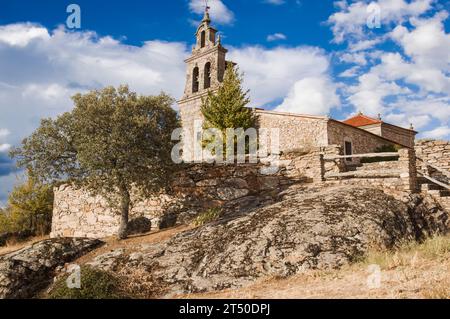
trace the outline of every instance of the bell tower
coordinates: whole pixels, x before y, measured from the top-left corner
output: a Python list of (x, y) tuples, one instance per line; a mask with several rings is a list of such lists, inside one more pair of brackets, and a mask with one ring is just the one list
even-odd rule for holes
[(188, 162), (193, 160), (193, 154), (194, 144), (197, 139), (195, 126), (199, 127), (203, 121), (203, 117), (200, 109), (202, 102), (202, 98), (206, 97), (209, 91), (216, 92), (223, 79), (227, 62), (226, 57), (227, 50), (222, 46), (220, 36), (217, 35), (217, 30), (212, 27), (209, 12), (207, 7), (203, 18), (195, 34), (196, 38), (196, 43), (192, 50), (192, 54), (185, 62), (187, 66), (186, 79), (186, 83), (183, 97), (178, 102), (183, 129), (183, 159)]

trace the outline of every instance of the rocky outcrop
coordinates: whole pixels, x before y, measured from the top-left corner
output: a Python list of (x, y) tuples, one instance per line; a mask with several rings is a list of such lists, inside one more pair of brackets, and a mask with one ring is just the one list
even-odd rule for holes
[(39, 290), (47, 286), (52, 279), (56, 268), (79, 257), (102, 244), (99, 240), (71, 238), (73, 239), (55, 239), (42, 241), (20, 250), (0, 257), (0, 298), (31, 298)]
[(390, 248), (405, 240), (416, 240), (433, 233), (447, 230), (448, 215), (432, 202), (419, 197), (412, 198), (406, 203), (387, 195), (380, 190), (338, 187), (329, 189), (292, 187), (281, 194), (281, 202), (245, 213), (228, 214), (222, 220), (191, 231), (184, 232), (163, 243), (150, 246), (146, 245), (131, 254), (123, 250), (113, 251), (92, 261), (92, 266), (116, 272), (127, 277), (131, 272), (147, 273), (146, 286), (151, 286), (153, 297), (169, 297), (179, 293), (202, 292), (242, 286), (264, 276), (289, 276), (310, 269), (337, 268), (362, 257), (370, 247)]

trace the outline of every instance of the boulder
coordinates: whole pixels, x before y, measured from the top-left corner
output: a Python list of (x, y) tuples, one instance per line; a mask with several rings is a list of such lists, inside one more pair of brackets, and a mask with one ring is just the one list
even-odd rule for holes
[(145, 217), (139, 217), (134, 219), (133, 219), (128, 223), (127, 227), (127, 231), (128, 235), (144, 234), (145, 233), (150, 232), (152, 223), (151, 224), (151, 220)]
[(61, 238), (42, 241), (17, 251), (0, 257), (0, 299), (21, 298), (29, 298), (33, 297), (35, 293), (44, 288), (49, 284), (54, 276), (54, 270), (59, 267), (83, 255), (102, 244), (100, 240), (72, 238)]
[(155, 288), (154, 297), (170, 297), (176, 294), (203, 292), (240, 287), (266, 276), (289, 276), (310, 269), (338, 268), (361, 258), (371, 247), (384, 248), (391, 248), (406, 240), (416, 240), (434, 232), (445, 231), (449, 216), (437, 206), (418, 196), (411, 199), (407, 202), (400, 201), (378, 190), (343, 187), (336, 187), (329, 189), (297, 189), (285, 192), (280, 202), (264, 207), (258, 207), (250, 211), (227, 214), (223, 219), (196, 229), (182, 233), (165, 242), (142, 248), (138, 260), (122, 255), (113, 262), (102, 259), (114, 258), (109, 255), (99, 256), (95, 262), (99, 265), (114, 265), (115, 271), (128, 273), (134, 270), (144, 271), (150, 275), (150, 286)]

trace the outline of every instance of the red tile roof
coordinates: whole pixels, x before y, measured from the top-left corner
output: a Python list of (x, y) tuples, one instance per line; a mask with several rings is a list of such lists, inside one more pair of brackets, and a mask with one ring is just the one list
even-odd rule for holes
[(364, 115), (363, 114), (359, 114), (342, 122), (344, 123), (353, 126), (358, 127), (370, 125), (383, 123), (381, 120), (372, 118)]

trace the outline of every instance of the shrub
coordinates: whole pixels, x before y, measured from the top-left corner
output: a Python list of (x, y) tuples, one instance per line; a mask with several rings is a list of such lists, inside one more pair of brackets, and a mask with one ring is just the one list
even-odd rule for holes
[(221, 211), (220, 208), (211, 208), (197, 216), (197, 217), (194, 222), (194, 225), (197, 226), (201, 226), (214, 221), (218, 219), (220, 216)]
[(9, 196), (8, 203), (8, 207), (0, 212), (0, 233), (7, 233), (19, 239), (24, 239), (28, 236), (42, 236), (48, 234), (51, 229), (51, 224), (53, 204), (53, 192), (52, 185), (42, 184), (29, 177), (25, 183), (15, 187)]
[(67, 275), (59, 279), (54, 285), (48, 295), (48, 299), (122, 299), (128, 297), (121, 291), (120, 282), (118, 278), (108, 272), (96, 269), (86, 266), (81, 266), (81, 289), (72, 288), (68, 288), (66, 281), (69, 275)]

